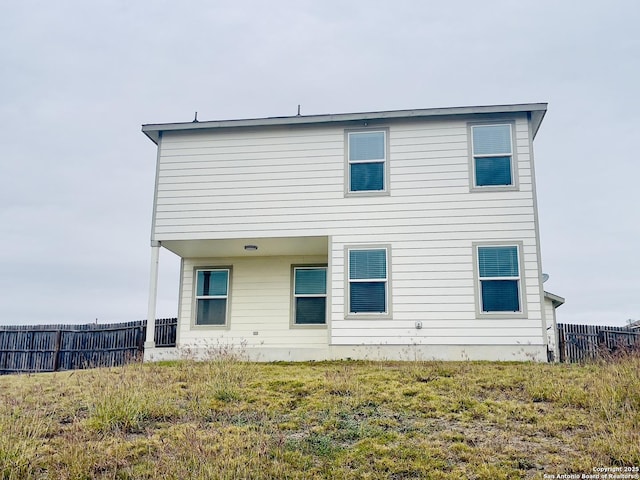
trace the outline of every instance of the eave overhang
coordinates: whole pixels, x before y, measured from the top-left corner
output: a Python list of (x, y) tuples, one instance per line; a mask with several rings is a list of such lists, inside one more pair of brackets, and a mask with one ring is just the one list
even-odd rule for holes
[(272, 127), (287, 127), (319, 124), (345, 123), (392, 120), (421, 119), (444, 117), (483, 115), (493, 115), (519, 113), (528, 113), (531, 118), (534, 139), (547, 110), (547, 103), (522, 104), (436, 108), (357, 113), (328, 114), (318, 115), (258, 118), (252, 119), (223, 120), (156, 124), (146, 124), (142, 126), (142, 130), (154, 143), (158, 143), (162, 132), (175, 131), (190, 131), (222, 129)]
[(565, 298), (559, 296), (549, 292), (545, 291), (544, 294), (545, 299), (547, 299), (551, 301), (554, 308), (557, 308), (565, 303)]

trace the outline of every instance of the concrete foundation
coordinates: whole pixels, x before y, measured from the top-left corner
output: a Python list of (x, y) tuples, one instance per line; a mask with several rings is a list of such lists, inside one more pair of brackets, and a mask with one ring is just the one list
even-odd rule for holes
[(496, 361), (524, 361), (547, 362), (547, 347), (543, 345), (416, 345), (400, 346), (382, 345), (374, 346), (364, 345), (342, 346), (329, 346), (325, 348), (265, 348), (215, 344), (214, 346), (200, 345), (187, 345), (176, 348), (147, 348), (144, 353), (144, 361), (158, 361), (188, 359), (204, 360), (213, 359), (220, 355), (232, 355), (251, 361), (263, 362), (284, 361), (314, 361), (350, 359), (357, 360), (427, 361), (432, 360), (455, 361), (475, 361), (479, 360)]

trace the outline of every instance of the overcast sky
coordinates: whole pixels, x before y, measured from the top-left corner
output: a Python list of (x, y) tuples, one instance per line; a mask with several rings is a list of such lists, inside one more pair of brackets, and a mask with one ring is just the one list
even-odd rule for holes
[[(150, 254), (149, 242), (156, 153), (156, 146), (140, 132), (140, 124), (191, 121), (196, 110), (201, 120), (295, 115), (299, 103), (303, 114), (314, 114), (536, 102), (549, 102), (549, 109), (534, 143), (543, 268), (551, 276), (544, 288), (567, 299), (558, 312), (559, 322), (622, 325), (629, 319), (640, 319), (640, 154), (640, 1), (623, 1), (377, 1), (373, 0), (259, 1), (3, 0), (0, 4), (0, 323), (71, 323), (131, 321), (146, 318)], [(163, 251), (160, 261), (158, 317), (177, 315), (179, 261), (173, 254)]]

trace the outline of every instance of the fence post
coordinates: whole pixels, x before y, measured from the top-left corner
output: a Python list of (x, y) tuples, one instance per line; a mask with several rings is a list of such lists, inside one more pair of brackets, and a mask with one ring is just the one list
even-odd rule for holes
[(60, 328), (56, 333), (56, 338), (53, 355), (53, 370), (54, 372), (58, 371), (59, 367), (59, 354), (61, 346), (62, 335), (62, 331)]
[(144, 324), (140, 325), (138, 332), (139, 331), (137, 342), (138, 344), (138, 352), (143, 355), (144, 350), (144, 346), (146, 338), (146, 329), (149, 328), (149, 322), (150, 321), (146, 320), (146, 327)]

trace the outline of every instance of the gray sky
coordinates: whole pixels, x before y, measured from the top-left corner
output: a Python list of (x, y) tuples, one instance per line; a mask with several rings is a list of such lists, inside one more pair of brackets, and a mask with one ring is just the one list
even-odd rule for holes
[[(156, 147), (140, 131), (140, 124), (191, 121), (196, 110), (200, 120), (295, 115), (299, 103), (303, 114), (314, 114), (549, 101), (549, 110), (534, 144), (544, 272), (551, 276), (544, 288), (568, 299), (557, 315), (560, 322), (622, 325), (628, 318), (640, 319), (640, 163), (637, 149), (640, 129), (640, 1), (615, 1), (378, 1), (374, 0), (258, 1), (3, 0), (0, 11), (0, 323), (73, 323), (127, 321), (146, 318), (150, 250), (149, 244)], [(165, 251), (161, 256), (158, 316), (177, 315), (178, 258)]]

